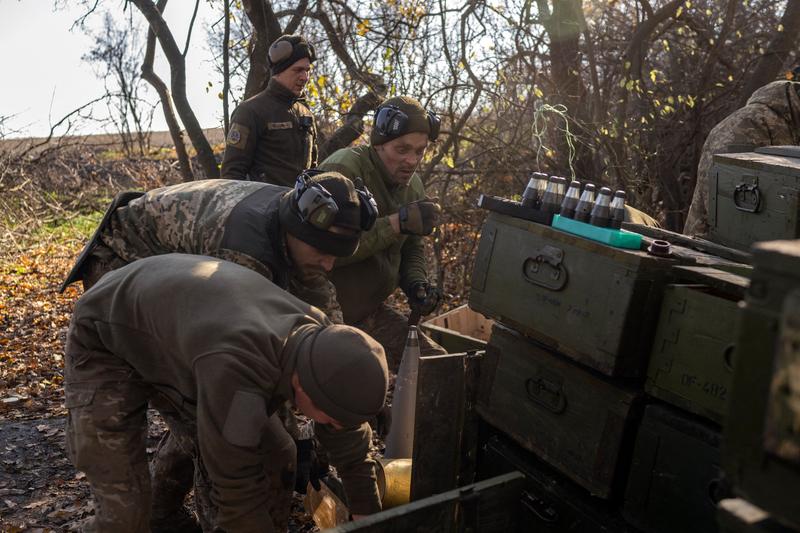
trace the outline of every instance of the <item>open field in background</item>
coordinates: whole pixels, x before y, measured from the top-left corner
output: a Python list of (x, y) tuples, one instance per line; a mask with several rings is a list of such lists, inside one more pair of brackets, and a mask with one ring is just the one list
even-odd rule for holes
[[(43, 137), (0, 139), (0, 154), (7, 153), (17, 153), (31, 146), (46, 143), (39, 150), (59, 144), (92, 148), (104, 148), (110, 150), (121, 150), (121, 143), (118, 134), (97, 134), (95, 135), (81, 135), (61, 137), (56, 137), (47, 142), (47, 138)], [(175, 147), (168, 131), (150, 132), (150, 146), (154, 149)], [(216, 148), (223, 149), (224, 136), (222, 128), (211, 128), (203, 130), (210, 144)], [(186, 142), (189, 148), (190, 143)], [(185, 138), (185, 142), (189, 140)]]

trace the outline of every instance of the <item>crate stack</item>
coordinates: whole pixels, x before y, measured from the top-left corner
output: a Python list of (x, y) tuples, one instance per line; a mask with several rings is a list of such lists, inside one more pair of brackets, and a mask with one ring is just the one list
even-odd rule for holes
[[(572, 231), (554, 217), (529, 214), (543, 205), (524, 197), (521, 204), (484, 196), (479, 204), (489, 210), (475, 259), (469, 307), (496, 320), (481, 369), (478, 411), (489, 427), (480, 464), (485, 476), (510, 468), (521, 470), (529, 481), (521, 506), (530, 516), (532, 531), (598, 531), (697, 532), (718, 531), (717, 503), (733, 496), (720, 467), (724, 422), (732, 420), (727, 410), (732, 391), (735, 345), (743, 341), (737, 329), (739, 310), (736, 303), (744, 297), (752, 270), (742, 253), (660, 230), (646, 230), (641, 247), (629, 249), (604, 244), (626, 240), (610, 234), (597, 239), (591, 231)], [(800, 510), (800, 486), (796, 485), (786, 504)], [(749, 365), (742, 379), (752, 379)], [(650, 237), (663, 237), (672, 243)]]
[(762, 242), (753, 247), (753, 274), (742, 309), (736, 345), (736, 361), (724, 435), (722, 465), (739, 498), (721, 502), (719, 515), (722, 532), (800, 531), (800, 240)]

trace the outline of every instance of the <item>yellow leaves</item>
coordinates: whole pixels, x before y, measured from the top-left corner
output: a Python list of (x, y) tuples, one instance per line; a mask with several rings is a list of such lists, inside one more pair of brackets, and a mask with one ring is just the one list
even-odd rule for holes
[(654, 69), (650, 71), (649, 75), (651, 82), (656, 83), (657, 79), (657, 75), (659, 71), (658, 71), (655, 69)]
[(362, 37), (366, 35), (370, 29), (370, 23), (369, 19), (364, 19), (356, 25), (356, 31), (357, 35)]
[(708, 8), (705, 10), (705, 14), (710, 17), (713, 15), (712, 9)]
[(729, 74), (727, 78), (727, 79), (729, 82), (733, 82), (734, 80), (733, 76)]
[(323, 75), (319, 75), (316, 80), (316, 84), (321, 88), (325, 88), (327, 81), (327, 76)]
[(663, 39), (662, 41), (662, 45), (664, 49), (664, 50), (668, 52), (670, 50), (670, 46), (668, 41), (667, 39)]
[(681, 15), (683, 11), (683, 6), (679, 6), (676, 12), (675, 17), (675, 18), (679, 18)]
[(543, 91), (537, 86), (539, 85), (534, 85), (533, 87), (533, 91), (534, 95), (538, 98), (542, 98), (544, 95)]
[(550, 158), (554, 158), (556, 154), (555, 151), (549, 148), (545, 150), (545, 153), (546, 157)]
[(784, 27), (783, 24), (779, 24), (777, 27), (777, 31), (779, 32), (783, 32), (784, 31)]
[(686, 100), (686, 105), (687, 105), (691, 108), (693, 108), (695, 106), (696, 100), (693, 96), (689, 95), (687, 95)]
[(447, 154), (442, 157), (441, 162), (451, 169), (455, 167), (455, 163), (453, 157), (449, 154)]
[(625, 85), (626, 90), (631, 91), (633, 90), (634, 86), (634, 80), (629, 80), (625, 83), (624, 87)]
[(692, 5), (692, 4), (691, 0), (686, 0), (686, 2), (684, 4), (687, 9), (690, 9)]
[(668, 105), (665, 105), (660, 111), (661, 115), (665, 116), (674, 112), (675, 110), (672, 106)]

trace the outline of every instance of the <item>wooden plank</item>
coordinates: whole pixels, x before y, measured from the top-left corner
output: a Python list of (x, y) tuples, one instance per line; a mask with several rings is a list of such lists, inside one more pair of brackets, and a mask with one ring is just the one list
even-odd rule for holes
[(707, 267), (677, 266), (673, 268), (675, 274), (680, 280), (707, 285), (722, 294), (733, 298), (737, 300), (744, 298), (747, 289), (749, 285), (749, 279), (743, 276)]
[(356, 521), (347, 523), (325, 531), (342, 533), (349, 532), (392, 533), (415, 531), (455, 533), (469, 529), (483, 533), (507, 533), (516, 527), (516, 518), (519, 514), (519, 503), (525, 477), (520, 473), (515, 471), (458, 489), (439, 494), (402, 506), (368, 516)]
[(458, 477), (458, 487), (473, 483), (475, 479), (477, 464), (480, 416), (477, 410), (477, 402), (480, 379), (480, 362), (484, 359), (485, 352), (481, 351), (467, 354), (464, 361), (465, 365), (464, 383), (465, 393), (463, 407), (463, 415), (460, 454), (460, 461)]
[(413, 501), (455, 488), (458, 484), (458, 480), (465, 391), (465, 371), (464, 360), (466, 353), (435, 356), (420, 357), (418, 375), (411, 489), (411, 500)]
[(434, 317), (422, 324), (424, 326), (435, 326), (456, 332), (466, 336), (484, 341), (488, 341), (494, 321), (472, 310), (467, 305), (463, 305), (435, 317)]

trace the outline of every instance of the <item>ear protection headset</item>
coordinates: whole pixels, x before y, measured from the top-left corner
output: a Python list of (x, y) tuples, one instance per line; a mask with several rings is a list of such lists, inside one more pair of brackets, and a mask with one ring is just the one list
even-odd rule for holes
[[(306, 222), (321, 230), (328, 230), (334, 223), (339, 208), (330, 192), (321, 184), (312, 180), (313, 176), (323, 172), (317, 169), (307, 169), (297, 177), (293, 193), (293, 198), (301, 221)], [(360, 210), (360, 227), (362, 231), (367, 231), (373, 227), (378, 215), (377, 205), (372, 194), (362, 185), (355, 188), (359, 200)]]
[[(409, 120), (408, 115), (396, 106), (390, 105), (379, 108), (375, 118), (375, 127), (378, 133), (384, 137), (396, 137), (402, 135), (405, 131)], [(428, 137), (430, 141), (435, 141), (438, 137), (441, 124), (440, 118), (433, 111), (427, 111), (427, 118), (430, 130)]]
[[(294, 50), (294, 45), (287, 40), (278, 40), (269, 47), (268, 52), (268, 58), (271, 64), (272, 65), (276, 65), (288, 59), (292, 54)], [(315, 48), (311, 43), (307, 43), (309, 59), (313, 63), (315, 60)]]

